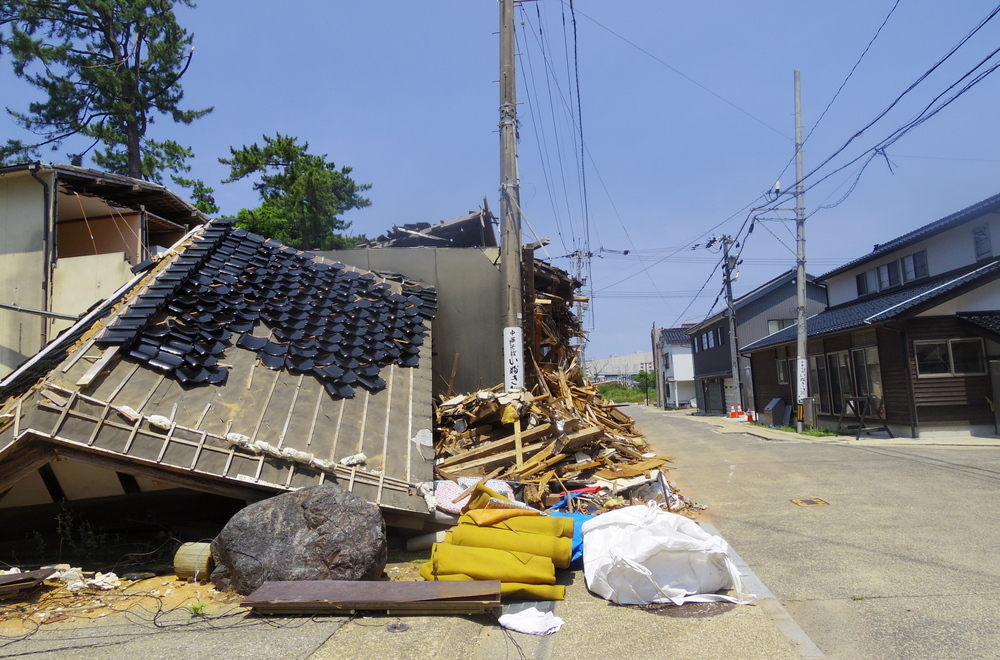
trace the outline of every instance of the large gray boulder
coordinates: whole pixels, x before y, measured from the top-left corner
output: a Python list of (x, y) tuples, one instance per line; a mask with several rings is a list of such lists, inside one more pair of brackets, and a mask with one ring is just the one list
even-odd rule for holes
[(312, 580), (374, 580), (381, 576), (387, 560), (385, 524), (378, 507), (335, 485), (324, 484), (277, 496), (252, 504), (239, 512), (229, 521), (210, 546), (216, 567), (211, 576), (217, 588), (247, 595), (267, 581)]

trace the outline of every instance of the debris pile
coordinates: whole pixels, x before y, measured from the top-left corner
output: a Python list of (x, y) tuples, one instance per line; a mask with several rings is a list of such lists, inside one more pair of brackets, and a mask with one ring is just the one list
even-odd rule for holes
[[(662, 469), (672, 458), (655, 455), (630, 417), (621, 411), (618, 405), (604, 400), (593, 385), (586, 382), (575, 364), (567, 371), (548, 364), (537, 369), (535, 393), (525, 391), (508, 393), (500, 386), (445, 400), (436, 408), (436, 478), (457, 482), (460, 477), (504, 480), (512, 485), (523, 503), (542, 510), (563, 501), (569, 511), (594, 513), (652, 500), (662, 503), (672, 511), (681, 512), (693, 506), (664, 479)], [(453, 499), (457, 502), (471, 493), (470, 488)], [(439, 507), (447, 510), (450, 503), (438, 501)]]

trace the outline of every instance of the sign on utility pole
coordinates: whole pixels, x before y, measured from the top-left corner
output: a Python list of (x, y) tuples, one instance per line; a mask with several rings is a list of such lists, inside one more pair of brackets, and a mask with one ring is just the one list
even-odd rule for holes
[(501, 185), (500, 189), (501, 239), (500, 263), (504, 289), (503, 298), (503, 324), (505, 387), (508, 391), (521, 389), (524, 385), (522, 326), (522, 295), (521, 232), (517, 159), (517, 131), (514, 50), (514, 0), (500, 0), (500, 113)]

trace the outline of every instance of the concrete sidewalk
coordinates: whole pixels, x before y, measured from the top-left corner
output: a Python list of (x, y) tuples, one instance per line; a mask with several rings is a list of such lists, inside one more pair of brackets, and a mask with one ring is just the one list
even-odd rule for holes
[[(652, 406), (636, 405), (644, 411), (658, 413), (669, 416), (677, 416), (703, 423), (712, 427), (719, 433), (745, 433), (765, 440), (791, 442), (807, 442), (823, 444), (843, 444), (853, 446), (984, 446), (995, 447), (1000, 446), (1000, 436), (977, 436), (954, 434), (923, 434), (919, 438), (901, 437), (892, 438), (884, 437), (863, 436), (858, 439), (848, 435), (818, 437), (781, 430), (747, 422), (746, 417), (731, 418), (723, 415), (706, 415), (689, 409), (679, 410), (663, 410)], [(621, 409), (628, 414), (629, 407)]]

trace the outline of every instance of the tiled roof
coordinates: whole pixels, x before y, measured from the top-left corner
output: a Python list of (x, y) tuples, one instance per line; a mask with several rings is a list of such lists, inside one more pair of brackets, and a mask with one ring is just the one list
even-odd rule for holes
[(662, 328), (660, 331), (660, 335), (663, 342), (667, 344), (675, 344), (690, 345), (690, 339), (686, 333), (686, 327), (677, 327), (675, 328)]
[[(209, 227), (96, 340), (98, 345), (125, 345), (130, 358), (173, 377), (184, 385), (219, 384), (228, 379), (228, 370), (221, 365), (236, 333), (236, 346), (255, 352), (263, 367), (317, 377), (334, 398), (353, 398), (355, 386), (378, 392), (386, 386), (379, 373), (383, 366), (416, 367), (427, 328), (422, 321), (432, 319), (436, 307), (434, 291), (413, 285), (405, 296), (385, 282), (376, 282), (375, 274), (347, 270), (343, 264), (315, 262), (312, 255), (233, 227), (231, 221), (218, 220)], [(263, 336), (251, 334), (257, 325), (269, 331)]]
[[(899, 316), (920, 306), (944, 297), (962, 287), (978, 282), (985, 282), (1000, 276), (1000, 260), (994, 260), (984, 265), (979, 265), (940, 276), (902, 289), (894, 290), (869, 298), (830, 308), (807, 319), (807, 335), (813, 337), (886, 321)], [(763, 338), (744, 347), (742, 353), (794, 341), (797, 335), (797, 326), (793, 325), (780, 331)]]
[(958, 313), (959, 317), (971, 323), (996, 335), (1000, 336), (1000, 311), (990, 312)]
[(971, 206), (884, 243), (877, 245), (872, 252), (821, 275), (818, 279), (824, 281), (834, 276), (852, 269), (865, 262), (876, 259), (903, 247), (917, 242), (988, 213), (1000, 210), (1000, 193)]

